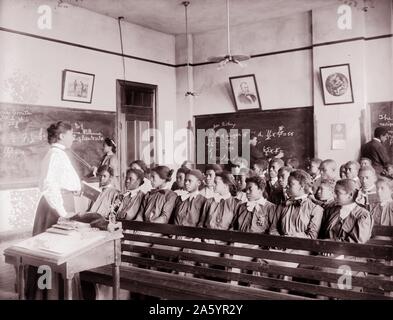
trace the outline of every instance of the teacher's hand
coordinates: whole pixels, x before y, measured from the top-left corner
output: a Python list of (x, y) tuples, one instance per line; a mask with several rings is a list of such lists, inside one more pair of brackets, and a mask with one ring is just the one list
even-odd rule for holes
[(97, 173), (98, 168), (95, 166), (93, 166), (92, 169), (92, 173), (95, 178)]

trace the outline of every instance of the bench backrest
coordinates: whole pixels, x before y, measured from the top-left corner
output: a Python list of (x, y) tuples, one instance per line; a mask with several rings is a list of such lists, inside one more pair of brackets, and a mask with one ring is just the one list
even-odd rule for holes
[[(176, 226), (167, 224), (156, 224), (132, 221), (122, 221), (124, 232), (122, 248), (122, 262), (145, 267), (154, 268), (164, 272), (181, 272), (218, 281), (234, 281), (266, 289), (285, 289), (301, 295), (315, 296), (319, 295), (344, 299), (375, 299), (388, 298), (393, 289), (393, 264), (393, 246), (385, 244), (361, 244), (347, 243), (324, 240), (315, 240), (259, 234)], [(392, 229), (381, 228), (378, 234), (391, 235)], [(329, 253), (335, 256), (324, 256), (319, 253)], [(358, 287), (362, 287), (362, 292), (358, 292)], [(242, 272), (234, 271), (241, 268)]]

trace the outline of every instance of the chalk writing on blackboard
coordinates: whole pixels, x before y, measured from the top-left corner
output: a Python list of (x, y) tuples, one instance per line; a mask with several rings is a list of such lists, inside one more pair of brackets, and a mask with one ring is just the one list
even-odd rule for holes
[[(195, 122), (196, 132), (201, 129), (207, 132), (211, 130), (210, 139), (204, 135), (197, 135), (197, 149), (196, 151), (198, 167), (203, 170), (203, 165), (209, 163), (218, 163), (223, 164), (222, 161), (228, 159), (232, 161), (233, 157), (230, 152), (233, 151), (234, 155), (238, 149), (240, 157), (247, 158), (242, 151), (244, 146), (250, 146), (250, 134), (257, 136), (257, 143), (256, 148), (268, 159), (283, 153), (285, 158), (296, 157), (302, 164), (306, 159), (314, 156), (314, 146), (313, 107), (306, 107), (304, 108), (296, 108), (276, 110), (260, 111), (257, 112), (253, 111), (241, 113), (229, 113), (204, 116), (195, 116)], [(226, 152), (223, 154), (220, 149), (221, 144), (226, 144)], [(204, 153), (200, 150), (199, 145), (200, 139), (204, 145)], [(203, 160), (200, 156), (200, 153), (207, 155)], [(237, 130), (237, 132), (231, 132), (231, 130)], [(244, 132), (248, 129), (248, 133)], [(216, 149), (212, 149), (215, 145)]]
[[(36, 186), (38, 181), (40, 163), (49, 148), (47, 137), (47, 128), (53, 123), (60, 121), (67, 121), (72, 125), (74, 135), (73, 152), (77, 154), (88, 163), (92, 165), (98, 165), (103, 155), (102, 145), (105, 137), (114, 137), (115, 119), (115, 114), (111, 112), (72, 109), (57, 107), (16, 104), (0, 103), (0, 188)], [(90, 171), (78, 162), (74, 164), (81, 178), (87, 175)], [(71, 161), (74, 160), (71, 154)]]

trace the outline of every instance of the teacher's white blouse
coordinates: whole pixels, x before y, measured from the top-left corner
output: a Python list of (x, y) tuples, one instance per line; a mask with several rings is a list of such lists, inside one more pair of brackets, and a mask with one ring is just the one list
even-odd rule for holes
[(50, 206), (57, 211), (60, 216), (65, 217), (67, 213), (64, 207), (62, 195), (62, 190), (71, 191), (81, 191), (81, 186), (79, 176), (72, 165), (70, 160), (65, 151), (65, 147), (60, 144), (54, 143), (43, 159), (41, 166), (39, 185), (40, 190)]

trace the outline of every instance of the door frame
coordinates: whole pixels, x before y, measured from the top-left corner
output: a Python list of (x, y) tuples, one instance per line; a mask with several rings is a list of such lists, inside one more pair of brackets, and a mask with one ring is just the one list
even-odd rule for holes
[[(125, 87), (128, 86), (141, 87), (154, 90), (154, 96), (152, 118), (147, 120), (147, 116), (135, 116), (135, 120), (140, 120), (149, 121), (150, 125), (150, 129), (157, 129), (157, 122), (158, 86), (156, 85), (143, 83), (117, 79), (116, 82), (116, 119), (115, 124), (116, 140), (118, 144), (118, 149), (117, 156), (120, 172), (120, 179), (121, 191), (123, 191), (123, 182), (125, 178), (125, 174), (128, 167), (127, 158), (127, 148), (126, 143), (127, 139), (126, 132), (127, 134), (126, 120), (127, 122), (126, 112), (124, 112), (124, 106), (123, 102), (125, 101)], [(158, 148), (157, 147), (157, 140), (154, 138), (153, 143), (154, 153), (153, 160), (156, 164)]]

